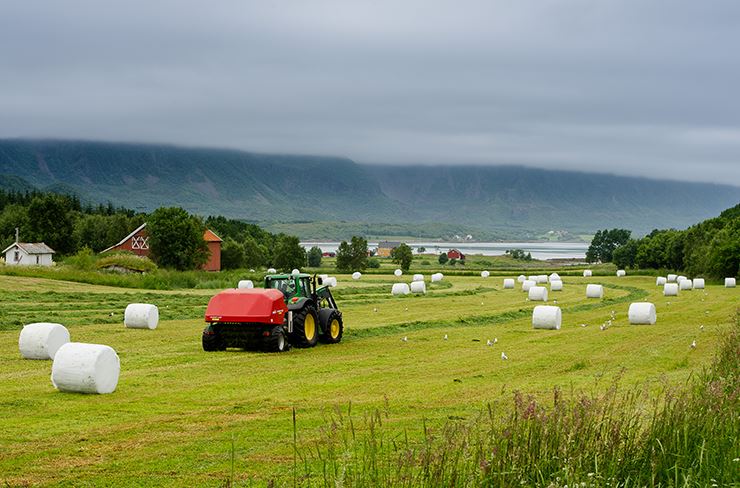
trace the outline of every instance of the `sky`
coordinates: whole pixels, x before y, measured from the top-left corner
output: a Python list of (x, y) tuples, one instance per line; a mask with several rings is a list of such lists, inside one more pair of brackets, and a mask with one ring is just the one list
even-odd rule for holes
[(215, 2), (172, 0), (80, 1), (0, 0), (0, 138), (39, 137), (148, 142), (244, 149), (250, 151), (341, 156), (372, 164), (511, 164), (740, 185), (740, 2), (733, 0), (469, 0), (280, 1), (222, 0)]

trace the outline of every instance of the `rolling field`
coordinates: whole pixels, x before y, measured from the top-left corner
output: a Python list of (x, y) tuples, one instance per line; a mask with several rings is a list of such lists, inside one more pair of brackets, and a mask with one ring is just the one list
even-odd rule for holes
[[(204, 353), (200, 343), (205, 306), (215, 290), (147, 291), (0, 275), (0, 482), (9, 485), (134, 486), (224, 486), (233, 474), (235, 485), (293, 484), (293, 408), (297, 414), (297, 449), (309, 451), (333, 412), (351, 410), (358, 419), (380, 408), (391, 428), (418, 436), (423, 420), (434, 426), (453, 418), (473, 418), (487, 403), (503, 408), (516, 390), (547, 399), (556, 385), (566, 390), (603, 391), (618, 378), (622, 387), (657, 389), (666, 382), (680, 384), (710, 363), (722, 334), (728, 329), (740, 304), (739, 290), (708, 284), (706, 290), (683, 291), (679, 297), (664, 297), (653, 277), (563, 277), (565, 290), (549, 294), (564, 311), (561, 331), (532, 330), (531, 323), (533, 304), (520, 289), (502, 290), (502, 277), (453, 276), (429, 287), (426, 296), (391, 297), (390, 286), (397, 279), (391, 275), (365, 275), (359, 282), (338, 274), (339, 286), (333, 290), (344, 315), (345, 335), (341, 344), (271, 354), (233, 350)], [(60, 322), (69, 328), (73, 341), (107, 344), (116, 350), (122, 363), (118, 389), (111, 395), (62, 394), (50, 384), (51, 361), (22, 360), (18, 351), (18, 337), (22, 324), (38, 321)], [(123, 309), (130, 302), (156, 303), (160, 310), (160, 326), (154, 331), (123, 328)], [(652, 301), (658, 309), (658, 323), (653, 326), (629, 326), (626, 309), (632, 301)], [(585, 299), (585, 286), (588, 282), (605, 285), (603, 300)], [(599, 329), (614, 312), (616, 318), (606, 330)]]

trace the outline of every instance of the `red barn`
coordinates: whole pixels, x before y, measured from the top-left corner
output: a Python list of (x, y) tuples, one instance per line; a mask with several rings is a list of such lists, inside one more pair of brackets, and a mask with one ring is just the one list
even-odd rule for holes
[[(123, 238), (120, 242), (102, 251), (102, 253), (110, 251), (129, 251), (137, 255), (149, 257), (150, 253), (149, 238), (146, 228), (146, 223), (144, 223), (127, 236)], [(207, 271), (220, 271), (221, 245), (222, 239), (209, 229), (206, 229), (203, 237), (207, 244), (210, 254), (209, 258), (202, 268)]]
[(450, 249), (447, 253), (447, 255), (448, 259), (465, 260), (465, 255), (458, 250), (456, 249)]

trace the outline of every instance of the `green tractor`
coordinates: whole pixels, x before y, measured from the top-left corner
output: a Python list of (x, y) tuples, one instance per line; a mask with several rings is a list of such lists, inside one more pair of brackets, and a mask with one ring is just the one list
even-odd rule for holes
[(279, 352), (287, 350), (290, 346), (305, 348), (315, 346), (317, 342), (340, 343), (343, 333), (342, 314), (339, 310), (328, 286), (323, 286), (317, 277), (299, 273), (295, 274), (273, 274), (265, 276), (265, 289), (230, 289), (219, 293), (210, 299), (205, 315), (206, 327), (203, 333), (203, 349), (207, 351), (222, 350), (228, 347), (253, 348)]

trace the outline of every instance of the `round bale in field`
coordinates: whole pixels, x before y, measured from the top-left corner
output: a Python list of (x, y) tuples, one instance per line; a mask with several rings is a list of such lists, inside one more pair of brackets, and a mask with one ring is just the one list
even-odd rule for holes
[(560, 280), (554, 280), (550, 282), (550, 291), (562, 291), (563, 289), (563, 282)]
[(705, 280), (702, 278), (697, 278), (693, 279), (693, 288), (696, 289), (704, 289), (705, 287)]
[(424, 281), (424, 277), (423, 274), (414, 274), (412, 280), (413, 282)]
[(656, 286), (661, 286), (665, 285), (667, 281), (665, 277), (657, 277), (656, 280)]
[(691, 279), (684, 279), (680, 281), (679, 282), (679, 289), (683, 291), (688, 291), (692, 290), (693, 286), (693, 283)]
[(728, 288), (732, 288), (736, 287), (736, 279), (733, 277), (726, 277), (724, 283), (725, 287)]
[(124, 323), (127, 328), (150, 329), (156, 329), (159, 318), (158, 309), (155, 305), (151, 304), (134, 303), (128, 305), (125, 310), (124, 317)]
[(275, 268), (268, 268), (267, 270), (267, 274), (276, 274), (277, 272)]
[(667, 278), (667, 283), (673, 283), (677, 281), (678, 276), (675, 274), (668, 274), (666, 278)]
[(649, 302), (635, 302), (630, 304), (628, 313), (628, 317), (630, 324), (639, 325), (641, 324), (652, 325), (656, 323), (656, 309), (654, 304)]
[(525, 280), (522, 284), (522, 291), (527, 292), (534, 286), (536, 285), (536, 281), (530, 280)]
[(424, 294), (426, 293), (426, 289), (425, 282), (423, 281), (413, 281), (410, 286), (410, 291), (415, 294)]
[(618, 277), (622, 277), (626, 276), (626, 271), (622, 269), (618, 270), (617, 269), (616, 276)]
[(592, 275), (592, 270), (588, 269), (587, 269), (583, 271), (583, 277), (591, 277)]
[(362, 274), (359, 272), (354, 272), (352, 275), (352, 279), (355, 280), (359, 280), (361, 278)]
[(486, 270), (485, 270), (481, 272), (480, 275), (483, 278), (488, 278), (490, 276), (490, 272)]
[(402, 275), (403, 273), (401, 269), (397, 269), (394, 271), (394, 275), (397, 277), (403, 276)]
[(517, 278), (517, 282), (522, 283), (525, 281), (526, 281), (527, 277), (524, 275), (519, 275)]
[(239, 280), (237, 288), (242, 289), (250, 289), (254, 288), (254, 283), (250, 280)]
[(550, 274), (548, 278), (550, 282), (555, 281), (559, 281), (561, 280), (560, 276), (556, 273), (555, 272), (551, 274)]
[(666, 283), (664, 286), (663, 295), (666, 296), (678, 296), (679, 289), (679, 285), (676, 283)]
[(435, 273), (431, 275), (431, 282), (439, 282), (443, 280), (444, 276), (442, 273)]
[(586, 298), (603, 298), (603, 286), (599, 284), (588, 284), (586, 288)]
[(24, 326), (19, 337), (19, 349), (23, 358), (28, 359), (53, 359), (59, 348), (70, 341), (70, 336), (69, 332), (63, 325), (56, 323), (32, 323)]
[(64, 345), (58, 350), (53, 362), (51, 380), (53, 385), (60, 391), (67, 392), (90, 393), (106, 394), (111, 393), (116, 389), (120, 372), (120, 363), (118, 355), (111, 347), (105, 345), (70, 342)]
[(506, 289), (513, 289), (515, 286), (515, 280), (510, 278), (508, 278), (503, 280), (503, 288)]
[(556, 306), (539, 305), (534, 308), (532, 316), (532, 324), (534, 329), (540, 329), (559, 330), (561, 326), (562, 316), (560, 307)]
[(546, 275), (538, 275), (537, 274), (536, 279), (537, 284), (544, 284), (548, 283), (548, 276)]
[(293, 269), (291, 273), (293, 275), (295, 275), (300, 274), (300, 270), (298, 269)]
[(322, 281), (322, 285), (332, 287), (336, 287), (337, 285), (337, 281), (336, 277), (327, 277)]
[(410, 289), (408, 284), (404, 283), (395, 283), (392, 287), (392, 295), (406, 295), (410, 293)]
[(548, 292), (546, 287), (542, 286), (532, 286), (528, 291), (528, 296), (529, 300), (534, 301), (547, 301), (548, 296)]

